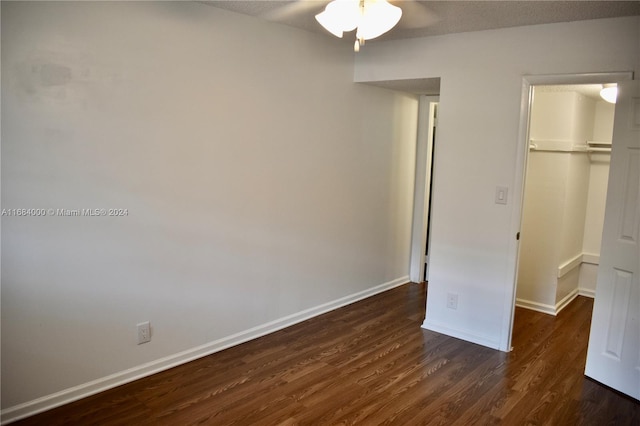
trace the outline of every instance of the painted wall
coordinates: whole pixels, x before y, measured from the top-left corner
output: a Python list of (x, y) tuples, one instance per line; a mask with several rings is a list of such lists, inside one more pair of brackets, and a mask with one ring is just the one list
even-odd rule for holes
[[(508, 349), (514, 287), (514, 276), (517, 247), (514, 237), (520, 221), (519, 208), (520, 200), (511, 198), (506, 206), (494, 204), (495, 186), (506, 185), (517, 195), (522, 189), (514, 187), (520, 178), (516, 173), (518, 165), (519, 115), (521, 108), (523, 76), (595, 72), (640, 71), (640, 17), (632, 17), (523, 27), (407, 40), (370, 43), (356, 58), (355, 80), (364, 81), (441, 77), (439, 129), (433, 192), (432, 252), (425, 327), (492, 347)], [(447, 293), (459, 293), (458, 309), (454, 310), (446, 308)]]
[[(36, 399), (76, 386), (74, 397), (197, 356), (329, 307), (408, 280), (418, 98), (353, 83), (353, 47), (328, 37), (264, 22), (192, 2), (2, 2), (2, 209), (128, 209), (125, 216), (90, 217), (86, 216), (2, 217), (2, 406), (5, 411)], [(137, 346), (135, 324), (149, 319), (152, 325), (152, 342)]]
[(550, 142), (556, 142), (556, 148), (565, 148), (564, 143), (572, 143), (576, 145), (585, 145), (587, 139), (591, 139), (593, 130), (595, 101), (576, 92), (560, 91), (552, 86), (541, 86), (534, 89), (534, 106), (531, 111), (531, 120), (530, 137), (533, 141), (544, 140), (548, 146)]
[(582, 153), (571, 153), (569, 157), (567, 175), (563, 221), (563, 227), (561, 237), (561, 248), (559, 260), (561, 264), (569, 261), (582, 253), (585, 225), (584, 227), (587, 207), (587, 201), (589, 186), (590, 162), (588, 154)]
[(589, 177), (589, 159), (586, 152), (568, 152), (586, 145), (586, 141), (591, 139), (594, 119), (595, 101), (576, 92), (560, 91), (553, 86), (535, 87), (531, 112), (530, 133), (531, 145), (537, 148), (529, 152), (524, 194), (516, 300), (517, 305), (555, 314), (561, 301), (578, 290), (579, 262), (575, 264), (576, 270), (569, 273), (563, 271), (560, 277), (559, 268), (582, 254), (583, 236)]
[[(595, 140), (594, 133), (597, 129), (603, 137), (606, 129), (611, 129), (613, 116), (597, 105), (601, 102), (572, 91), (561, 91), (553, 86), (535, 87), (531, 113), (530, 134), (533, 145), (543, 150), (531, 150), (529, 154), (524, 194), (523, 215), (516, 299), (516, 305), (555, 314), (579, 293), (593, 296), (596, 275), (591, 269), (597, 270), (597, 262), (604, 215), (607, 184), (607, 176), (602, 174), (602, 158), (609, 154), (589, 154), (583, 151), (587, 141)], [(604, 140), (612, 140), (610, 133)], [(595, 241), (596, 247), (590, 247)]]
[(583, 251), (590, 254), (599, 255), (602, 235), (602, 231), (604, 220), (604, 209), (606, 198), (610, 159), (610, 154), (591, 154), (589, 181), (589, 189), (587, 207), (587, 214), (585, 220), (585, 225), (583, 247)]
[[(558, 268), (577, 258), (581, 258), (582, 254), (589, 187), (590, 161), (589, 155), (584, 153), (570, 153), (569, 158), (563, 219), (563, 227), (561, 237), (561, 248)], [(556, 293), (556, 310), (565, 306), (557, 306), (567, 297), (572, 297), (577, 293), (579, 286), (579, 273), (580, 263), (577, 266), (558, 279), (558, 285)], [(592, 123), (593, 113), (582, 116), (585, 122)], [(580, 140), (587, 140), (590, 136)]]
[[(590, 171), (589, 192), (587, 214), (585, 222), (584, 243), (583, 248), (583, 252), (599, 255), (601, 242), (607, 188), (610, 158), (610, 153), (592, 153), (590, 156), (591, 162)], [(594, 126), (593, 131), (593, 140), (603, 142), (611, 142), (612, 137), (615, 105), (602, 101), (596, 102)]]
[[(590, 164), (589, 187), (583, 245), (583, 252), (589, 256), (590, 263), (583, 263), (580, 267), (579, 287), (582, 294), (595, 295), (597, 272), (603, 228), (610, 159), (610, 153), (591, 153), (590, 158)], [(593, 141), (611, 142), (615, 109), (615, 105), (602, 101), (596, 102)]]
[(563, 219), (565, 208), (568, 170), (570, 155), (557, 152), (532, 151), (529, 153), (525, 191), (521, 236), (520, 260), (518, 272), (517, 298), (519, 304), (528, 303), (535, 303), (548, 306), (555, 306), (558, 275), (558, 268), (560, 264), (563, 229), (565, 225)]

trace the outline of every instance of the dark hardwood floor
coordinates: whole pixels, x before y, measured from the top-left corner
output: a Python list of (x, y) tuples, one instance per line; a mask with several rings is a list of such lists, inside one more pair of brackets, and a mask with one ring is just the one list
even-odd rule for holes
[(190, 424), (237, 425), (351, 424), (448, 425), (454, 424), (557, 425), (640, 425), (640, 404), (584, 377), (583, 374), (593, 300), (580, 296), (556, 317), (517, 308), (512, 352), (508, 354), (421, 329), (425, 304), (425, 285), (408, 284), (253, 341), (21, 421), (14, 425), (186, 425)]

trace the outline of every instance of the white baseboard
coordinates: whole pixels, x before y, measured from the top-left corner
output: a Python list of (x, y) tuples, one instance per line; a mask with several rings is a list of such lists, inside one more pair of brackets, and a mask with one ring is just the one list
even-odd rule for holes
[(578, 295), (587, 297), (591, 298), (595, 298), (595, 290), (583, 288), (579, 288), (578, 291)]
[(525, 299), (517, 298), (516, 301), (516, 306), (519, 307), (544, 313), (556, 316), (556, 311), (554, 305), (547, 304), (543, 304), (538, 302), (530, 301)]
[(439, 322), (430, 320), (427, 317), (422, 324), (422, 328), (442, 334), (467, 341), (473, 343), (488, 347), (493, 349), (500, 350), (500, 342), (487, 336), (474, 333), (449, 327), (449, 326)]
[(580, 294), (578, 289), (575, 289), (562, 299), (563, 300), (558, 301), (555, 305), (545, 304), (524, 299), (518, 298), (516, 300), (516, 306), (523, 308), (532, 310), (548, 314), (555, 316), (568, 305)]
[(566, 296), (563, 299), (556, 303), (555, 309), (556, 311), (556, 315), (572, 302), (578, 295), (578, 289), (574, 289)]
[(0, 424), (4, 425), (48, 410), (104, 391), (177, 366), (260, 337), (358, 301), (399, 286), (409, 282), (409, 276), (404, 276), (391, 281), (299, 312), (214, 341), (206, 344), (123, 371), (18, 405), (6, 408), (0, 412)]

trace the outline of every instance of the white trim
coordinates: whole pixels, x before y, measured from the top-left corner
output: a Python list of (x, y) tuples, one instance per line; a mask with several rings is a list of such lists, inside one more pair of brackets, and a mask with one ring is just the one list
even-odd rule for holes
[(556, 315), (572, 302), (579, 294), (579, 292), (577, 288), (573, 290), (566, 296), (563, 299), (556, 303), (555, 309), (556, 311)]
[(185, 351), (147, 363), (52, 394), (30, 401), (4, 409), (0, 413), (0, 423), (4, 425), (48, 410), (104, 391), (154, 374), (217, 352), (266, 335), (314, 317), (405, 284), (410, 280), (407, 275), (388, 282), (281, 318)]
[(558, 267), (557, 276), (559, 279), (574, 269), (580, 266), (583, 260), (583, 255), (584, 254), (580, 253), (573, 258), (562, 264)]
[(595, 297), (595, 290), (583, 288), (578, 288), (578, 295), (591, 298), (594, 299)]
[(531, 85), (615, 83), (620, 81), (633, 80), (633, 71), (621, 72), (588, 73), (576, 74), (526, 75), (522, 78), (521, 95), (517, 149), (515, 161), (515, 168), (512, 216), (509, 237), (508, 276), (512, 284), (506, 288), (504, 301), (502, 326), (500, 341), (500, 351), (510, 351), (513, 331), (513, 320), (516, 301), (516, 290), (518, 270), (519, 248), (518, 241), (511, 239), (520, 229), (522, 221), (522, 207), (524, 192), (524, 184), (527, 160), (529, 140), (528, 136), (531, 100)]
[(435, 332), (484, 346), (494, 349), (500, 350), (500, 341), (493, 339), (486, 335), (481, 335), (463, 330), (452, 328), (443, 323), (436, 321), (425, 319), (422, 325), (422, 328)]
[(561, 74), (539, 75), (525, 75), (524, 78), (530, 85), (553, 85), (576, 84), (595, 84), (616, 83), (622, 81), (633, 80), (633, 71), (624, 71), (622, 72), (585, 73), (577, 74)]
[(582, 263), (585, 263), (595, 265), (599, 265), (600, 254), (584, 253), (582, 253)]
[(536, 302), (518, 298), (516, 301), (516, 306), (523, 308), (540, 312), (551, 315), (556, 315), (556, 310), (554, 305), (544, 304)]
[(517, 149), (513, 193), (512, 200), (513, 204), (511, 218), (509, 236), (509, 245), (507, 261), (507, 275), (504, 281), (511, 282), (512, 286), (506, 286), (505, 295), (503, 301), (503, 317), (500, 335), (500, 350), (506, 352), (512, 351), (512, 333), (516, 302), (516, 287), (518, 272), (520, 247), (519, 240), (515, 237), (520, 234), (522, 219), (522, 212), (524, 192), (524, 183), (527, 165), (529, 129), (530, 120), (529, 109), (533, 94), (531, 88), (531, 84), (523, 77), (521, 88), (521, 99), (518, 138), (522, 143), (518, 143)]
[(410, 279), (414, 282), (422, 282), (425, 275), (425, 264), (426, 260), (425, 251), (428, 222), (428, 210), (430, 195), (430, 182), (432, 174), (431, 170), (433, 146), (433, 104), (438, 102), (439, 96), (426, 96), (422, 95), (419, 99), (418, 121), (414, 192), (414, 204), (412, 230), (410, 270)]
[(580, 294), (578, 289), (574, 289), (566, 296), (554, 305), (540, 303), (520, 298), (516, 299), (516, 306), (523, 308), (540, 312), (555, 316), (567, 306)]
[(424, 237), (426, 234), (427, 225), (426, 220), (426, 212), (428, 189), (426, 182), (428, 175), (427, 164), (428, 150), (429, 116), (429, 102), (426, 96), (420, 96), (419, 99), (417, 133), (414, 196), (410, 269), (410, 279), (414, 282), (422, 282), (424, 274)]
[(431, 193), (434, 187), (432, 181), (434, 174), (435, 165), (434, 152), (434, 143), (435, 145), (434, 133), (437, 126), (438, 118), (437, 118), (439, 102), (439, 95), (426, 100), (430, 100), (429, 105), (429, 121), (427, 147), (427, 172), (425, 182), (425, 197), (424, 216), (426, 225), (424, 230), (423, 237), (420, 275), (427, 282), (429, 278), (429, 257), (425, 252), (427, 247), (430, 247), (430, 238), (432, 234), (427, 231), (432, 228), (431, 223), (434, 217), (430, 216), (430, 207), (433, 198)]
[(573, 258), (562, 264), (558, 268), (557, 277), (561, 278), (572, 270), (584, 263), (595, 265), (599, 265), (599, 254), (582, 253), (577, 255)]

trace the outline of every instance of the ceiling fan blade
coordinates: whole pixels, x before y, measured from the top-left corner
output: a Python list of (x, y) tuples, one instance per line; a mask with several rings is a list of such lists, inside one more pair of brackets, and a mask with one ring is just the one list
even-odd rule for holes
[(404, 29), (424, 28), (437, 23), (442, 19), (425, 4), (428, 2), (413, 0), (390, 0), (389, 2), (399, 7), (403, 10), (403, 14), (398, 26)]
[(328, 0), (295, 0), (291, 1), (285, 1), (271, 2), (274, 3), (280, 3), (283, 5), (273, 8), (260, 16), (267, 20), (277, 22), (285, 22), (293, 18), (308, 14), (312, 14), (314, 15), (321, 12), (329, 2)]

